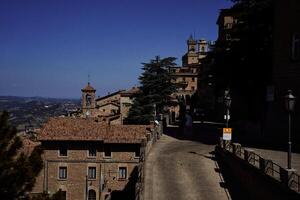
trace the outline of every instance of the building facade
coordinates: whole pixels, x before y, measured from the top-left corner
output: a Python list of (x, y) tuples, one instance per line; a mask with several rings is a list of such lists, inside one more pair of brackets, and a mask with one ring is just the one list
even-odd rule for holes
[[(175, 83), (178, 87), (177, 91), (171, 95), (171, 98), (177, 101), (183, 101), (185, 104), (188, 111), (190, 109), (191, 99), (194, 94), (198, 92), (199, 86), (199, 75), (201, 72), (201, 62), (206, 56), (208, 49), (208, 42), (202, 39), (200, 40), (195, 40), (191, 35), (187, 42), (187, 52), (182, 58), (182, 66), (173, 67), (169, 69), (171, 75), (173, 79), (173, 83)], [(178, 119), (179, 113), (179, 105), (175, 105), (170, 107), (171, 118), (171, 122), (174, 122), (177, 117)]]
[(116, 125), (110, 125), (101, 123), (89, 118), (85, 119), (81, 118), (52, 118), (44, 125), (39, 134), (38, 138), (44, 150), (43, 158), (44, 160), (44, 168), (38, 178), (32, 194), (45, 192), (52, 194), (60, 190), (65, 194), (65, 199), (72, 200), (79, 200), (86, 199), (90, 200), (99, 199), (108, 199), (122, 195), (128, 199), (129, 195), (134, 195), (137, 172), (137, 168), (140, 163), (141, 149), (146, 140), (146, 136), (150, 133), (150, 126)]
[[(269, 8), (270, 12), (269, 17), (267, 22), (262, 20), (263, 23), (269, 23), (268, 42), (271, 41), (270, 48), (261, 55), (261, 58), (269, 58), (264, 60), (259, 58), (255, 59), (251, 59), (253, 65), (248, 67), (241, 65), (233, 70), (232, 74), (236, 74), (235, 78), (240, 77), (245, 77), (247, 84), (241, 83), (245, 80), (238, 79), (235, 83), (235, 88), (231, 88), (232, 106), (231, 105), (232, 115), (231, 120), (240, 132), (248, 140), (258, 141), (265, 144), (269, 144), (273, 143), (282, 146), (287, 143), (288, 123), (288, 114), (285, 109), (284, 98), (290, 88), (295, 96), (299, 96), (300, 92), (300, 50), (299, 34), (300, 30), (299, 20), (300, 16), (300, 2), (296, 0), (290, 0), (284, 1), (276, 0), (270, 2)], [(214, 51), (220, 55), (226, 57), (226, 50), (230, 50), (234, 42), (240, 42), (234, 36), (234, 32), (236, 32), (240, 26), (235, 26), (243, 23), (241, 13), (240, 8), (234, 9), (222, 9), (217, 22), (219, 29), (219, 34), (217, 42), (219, 46), (228, 47), (222, 52)], [(300, 111), (298, 106), (296, 106), (293, 116), (293, 127), (292, 132), (295, 133), (292, 138), (293, 142), (300, 143), (300, 135), (296, 134), (300, 131), (298, 112)], [(222, 82), (220, 85), (224, 85), (224, 89), (220, 87), (216, 89), (216, 94), (219, 107), (218, 110), (223, 111), (224, 105), (223, 99), (224, 91), (231, 83)], [(226, 71), (230, 71), (230, 66), (224, 62), (219, 69), (220, 76), (227, 77), (234, 81)], [(246, 89), (237, 91), (237, 86), (241, 85), (245, 88), (246, 84), (253, 86)], [(247, 35), (250, 39), (252, 35)], [(254, 29), (252, 33), (256, 33)], [(255, 46), (255, 40), (253, 45)]]
[[(273, 50), (272, 54), (273, 56), (272, 85), (269, 85), (266, 91), (266, 95), (267, 109), (265, 125), (266, 130), (266, 134), (274, 136), (282, 141), (287, 141), (287, 113), (284, 106), (284, 97), (287, 93), (288, 90), (292, 90), (295, 97), (300, 97), (300, 26), (299, 22), (300, 14), (300, 1), (294, 0), (281, 1), (277, 0), (275, 1), (274, 16), (273, 45)], [(295, 143), (300, 144), (300, 137), (299, 133), (300, 129), (299, 123), (300, 119), (298, 114), (300, 111), (300, 107), (296, 106), (293, 116), (293, 132), (294, 134), (292, 138)]]
[(120, 99), (120, 109), (121, 119), (122, 125), (125, 118), (126, 119), (128, 115), (130, 109), (132, 105), (136, 94), (140, 91), (138, 87), (132, 87), (131, 89), (124, 91), (121, 92)]
[(128, 90), (120, 90), (102, 97), (95, 98), (95, 94), (96, 90), (88, 83), (86, 87), (82, 89), (82, 110), (81, 117), (89, 117), (94, 118), (100, 121), (106, 122), (112, 124), (123, 124), (124, 119), (127, 117), (130, 108), (133, 103), (134, 96), (139, 90), (136, 86)]

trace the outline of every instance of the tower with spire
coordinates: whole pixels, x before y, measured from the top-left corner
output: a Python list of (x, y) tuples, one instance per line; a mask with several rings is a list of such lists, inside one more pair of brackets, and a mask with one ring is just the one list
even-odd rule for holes
[(88, 82), (88, 84), (81, 90), (82, 92), (82, 111), (84, 116), (88, 117), (93, 116), (93, 115), (95, 111), (96, 104), (95, 103), (95, 94), (96, 90), (90, 85), (90, 82)]
[(200, 59), (204, 58), (207, 52), (208, 45), (207, 41), (203, 39), (197, 40), (191, 35), (187, 41), (187, 52), (182, 58), (182, 66), (185, 66), (198, 64), (200, 63)]

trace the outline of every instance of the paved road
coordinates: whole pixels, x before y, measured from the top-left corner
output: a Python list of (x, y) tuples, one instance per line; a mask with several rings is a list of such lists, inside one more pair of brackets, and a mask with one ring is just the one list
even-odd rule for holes
[(169, 136), (163, 135), (163, 137), (155, 144), (146, 160), (145, 173), (145, 185), (144, 200), (203, 200), (224, 200), (231, 199), (227, 190), (222, 187), (224, 184), (222, 178), (218, 172), (218, 168), (217, 163), (213, 160), (214, 156), (210, 154), (214, 149), (214, 145), (208, 145), (196, 142), (185, 140), (179, 140)]

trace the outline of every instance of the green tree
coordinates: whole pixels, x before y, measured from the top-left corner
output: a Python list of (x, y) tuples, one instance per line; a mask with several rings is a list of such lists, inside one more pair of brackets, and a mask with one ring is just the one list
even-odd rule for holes
[(156, 59), (150, 60), (150, 63), (143, 63), (143, 73), (139, 78), (141, 85), (139, 88), (140, 92), (136, 94), (135, 99), (127, 117), (126, 123), (131, 124), (149, 124), (150, 121), (153, 120), (154, 110), (155, 108), (157, 113), (163, 113), (163, 107), (169, 105), (170, 101), (170, 95), (176, 90), (176, 86), (171, 82), (172, 78), (169, 72), (169, 68), (176, 66), (175, 59), (177, 58), (169, 57), (161, 59), (157, 56)]
[(7, 112), (3, 112), (0, 116), (0, 195), (1, 199), (9, 200), (12, 199), (18, 199), (23, 196), (29, 191), (33, 188), (36, 178), (43, 166), (41, 155), (42, 151), (40, 147), (36, 147), (30, 155), (26, 155), (20, 151), (22, 146), (22, 140), (17, 136), (17, 132), (15, 128), (9, 125), (8, 120), (9, 115)]

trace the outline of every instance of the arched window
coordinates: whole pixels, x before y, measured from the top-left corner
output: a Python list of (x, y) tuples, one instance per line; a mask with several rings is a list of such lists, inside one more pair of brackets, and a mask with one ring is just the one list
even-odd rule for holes
[(96, 200), (96, 194), (95, 190), (92, 190), (92, 189), (88, 191), (88, 200)]
[(91, 95), (87, 94), (86, 97), (86, 106), (88, 106), (88, 108), (91, 104)]

